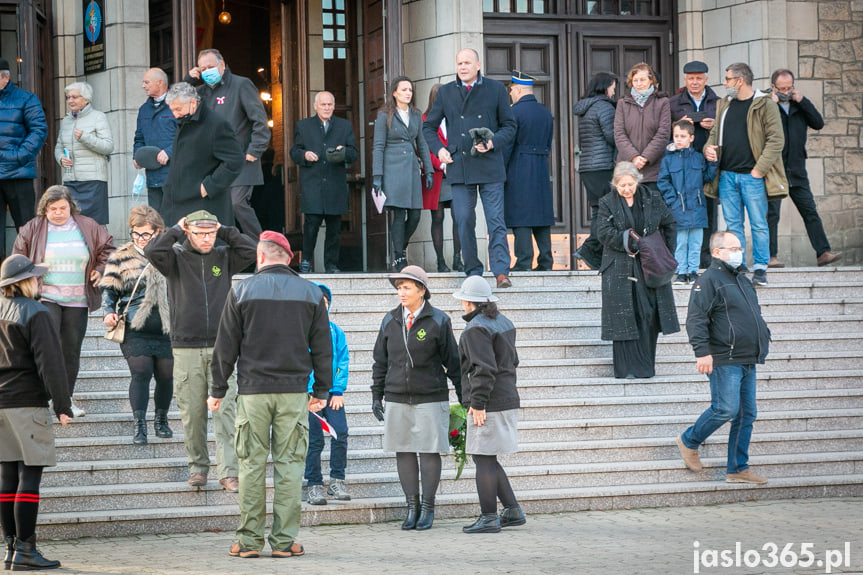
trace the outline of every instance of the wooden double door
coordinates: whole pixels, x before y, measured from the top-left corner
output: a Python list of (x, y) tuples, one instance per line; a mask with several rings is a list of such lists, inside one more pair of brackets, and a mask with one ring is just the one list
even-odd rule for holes
[(550, 160), (555, 221), (552, 234), (569, 235), (571, 254), (575, 249), (578, 235), (589, 235), (590, 207), (578, 174), (578, 124), (571, 108), (583, 95), (592, 76), (598, 72), (610, 72), (620, 78), (617, 95), (621, 95), (625, 85), (626, 75), (633, 65), (641, 61), (651, 63), (659, 77), (664, 91), (673, 92), (676, 88), (673, 59), (668, 48), (671, 29), (671, 20), (640, 22), (605, 20), (599, 21), (584, 19), (578, 22), (561, 16), (557, 21), (546, 18), (535, 21), (528, 17), (486, 15), (484, 22), (484, 73), (494, 78), (507, 81), (512, 71), (517, 69), (536, 78), (535, 93), (538, 100), (549, 108), (554, 118), (554, 138)]

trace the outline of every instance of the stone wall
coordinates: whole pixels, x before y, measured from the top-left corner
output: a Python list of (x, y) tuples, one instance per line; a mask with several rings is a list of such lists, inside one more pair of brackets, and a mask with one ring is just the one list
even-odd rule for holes
[[(721, 84), (725, 66), (737, 61), (747, 61), (753, 69), (756, 88), (767, 88), (772, 71), (778, 68), (789, 68), (798, 76), (794, 84), (823, 114), (826, 126), (820, 132), (810, 131), (807, 148), (809, 155), (807, 166), (811, 185), (832, 249), (845, 252), (844, 264), (863, 262), (863, 200), (858, 189), (863, 190), (863, 154), (860, 150), (863, 92), (863, 1), (729, 0), (678, 0), (679, 22), (678, 47), (680, 69), (689, 60), (702, 60), (710, 67), (710, 84), (723, 95)], [(799, 215), (791, 200), (784, 200), (779, 233), (779, 255), (788, 265), (815, 265), (815, 257)]]

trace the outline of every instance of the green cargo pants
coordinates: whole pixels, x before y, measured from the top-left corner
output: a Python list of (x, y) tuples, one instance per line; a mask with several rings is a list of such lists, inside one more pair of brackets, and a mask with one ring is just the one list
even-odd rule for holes
[(303, 393), (239, 395), (237, 403), (235, 446), (239, 462), (239, 503), (241, 518), (236, 537), (247, 549), (263, 550), (266, 519), (266, 467), (268, 453), (272, 452), (274, 493), (273, 502), (273, 522), (269, 539), (271, 550), (283, 550), (290, 546), (297, 537), (300, 525), (302, 481), (308, 444), (308, 394)]
[[(173, 348), (174, 362), (173, 370), (174, 380), (174, 393), (181, 417), (190, 473), (201, 473), (207, 475), (210, 464), (207, 443), (207, 427), (208, 409), (206, 403), (212, 378), (211, 371), (212, 348)], [(233, 444), (237, 389), (236, 376), (232, 375), (228, 380), (229, 387), (219, 410), (212, 415), (216, 449), (216, 462), (219, 479), (238, 476), (238, 466)]]

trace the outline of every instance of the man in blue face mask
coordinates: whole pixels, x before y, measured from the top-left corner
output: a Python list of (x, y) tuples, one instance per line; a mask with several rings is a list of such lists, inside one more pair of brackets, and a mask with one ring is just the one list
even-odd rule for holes
[(263, 175), (260, 158), (268, 146), (271, 135), (267, 122), (268, 118), (257, 89), (248, 78), (232, 74), (220, 52), (214, 49), (205, 49), (198, 54), (197, 67), (190, 70), (184, 81), (196, 86), (203, 105), (228, 121), (245, 153), (245, 163), (240, 174), (231, 186), (231, 198), (237, 224), (243, 232), (256, 239), (263, 230), (250, 203), (250, 199), (255, 185), (263, 185)]

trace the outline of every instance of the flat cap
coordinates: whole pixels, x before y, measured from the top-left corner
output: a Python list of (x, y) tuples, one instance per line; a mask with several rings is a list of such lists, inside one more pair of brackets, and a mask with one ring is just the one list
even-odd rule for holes
[(704, 62), (698, 61), (691, 61), (684, 65), (683, 72), (685, 74), (708, 74), (708, 66)]

